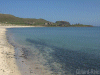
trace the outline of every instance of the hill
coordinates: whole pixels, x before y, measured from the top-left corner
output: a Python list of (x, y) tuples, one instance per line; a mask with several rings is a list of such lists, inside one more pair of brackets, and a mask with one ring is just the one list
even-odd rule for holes
[(16, 17), (12, 15), (6, 14), (0, 14), (0, 22), (3, 23), (11, 24), (24, 25), (44, 25), (44, 23), (47, 23), (50, 22), (43, 19), (38, 19), (26, 18), (22, 18)]
[(79, 24), (75, 24), (71, 25), (69, 22), (65, 21), (56, 21), (55, 23), (47, 21), (43, 19), (39, 19), (29, 18), (22, 18), (16, 17), (12, 15), (8, 14), (0, 14), (0, 23), (2, 23), (6, 24), (4, 23), (9, 24), (23, 25), (30, 25), (34, 26), (32, 25), (37, 26), (35, 25), (43, 26), (52, 27), (50, 26), (55, 27), (92, 27), (92, 25), (87, 25)]
[(56, 21), (55, 23), (60, 26), (70, 26), (71, 24), (69, 22), (65, 21)]

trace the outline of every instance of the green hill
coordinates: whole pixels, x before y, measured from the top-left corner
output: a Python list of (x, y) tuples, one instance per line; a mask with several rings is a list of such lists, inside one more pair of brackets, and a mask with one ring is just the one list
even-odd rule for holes
[(50, 22), (43, 19), (36, 19), (26, 18), (22, 18), (16, 17), (12, 15), (6, 14), (0, 14), (0, 22), (2, 23), (13, 24), (26, 25), (44, 25), (42, 24), (47, 23)]
[(69, 22), (65, 21), (56, 21), (55, 23), (60, 26), (70, 26), (71, 24)]
[(32, 25), (36, 26), (37, 25), (41, 26), (45, 26), (49, 27), (47, 26), (52, 27), (50, 26), (55, 27), (92, 27), (92, 25), (87, 25), (79, 24), (75, 24), (71, 25), (69, 22), (65, 21), (56, 21), (55, 23), (47, 21), (43, 19), (39, 19), (27, 18), (22, 18), (16, 17), (12, 15), (8, 14), (0, 14), (0, 23), (2, 23), (6, 24), (4, 23), (9, 24), (22, 25)]

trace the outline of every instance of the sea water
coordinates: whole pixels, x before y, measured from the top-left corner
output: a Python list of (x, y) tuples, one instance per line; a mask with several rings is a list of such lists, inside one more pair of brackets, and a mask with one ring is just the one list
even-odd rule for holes
[[(54, 75), (66, 75), (70, 74), (75, 75), (78, 73), (80, 74), (81, 75), (82, 71), (85, 72), (82, 70), (89, 71), (90, 73), (91, 69), (93, 70), (91, 74), (94, 73), (95, 69), (96, 71), (100, 71), (100, 27), (31, 27), (29, 28), (9, 28), (7, 34), (9, 34), (11, 38), (10, 37), (10, 41), (12, 41), (21, 47), (24, 47), (24, 49), (27, 54), (27, 58), (30, 63), (33, 62), (37, 61), (37, 63), (42, 64), (42, 65), (47, 67), (48, 70), (52, 71)], [(29, 63), (28, 65), (30, 65)], [(78, 70), (78, 72), (76, 71)], [(96, 73), (94, 74), (96, 75)]]

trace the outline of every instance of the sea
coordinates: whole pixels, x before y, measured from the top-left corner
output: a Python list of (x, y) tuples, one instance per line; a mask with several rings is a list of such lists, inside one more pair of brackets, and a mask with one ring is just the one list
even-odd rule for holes
[[(22, 50), (25, 55), (26, 61), (27, 59), (30, 64), (27, 65), (29, 65), (34, 62), (36, 62), (39, 64), (40, 64), (47, 68), (45, 69), (52, 72), (51, 75), (100, 75), (100, 27), (30, 27), (26, 28), (8, 28), (7, 35), (9, 42), (16, 47), (21, 47)], [(16, 53), (17, 54), (18, 49), (14, 49), (17, 50)], [(45, 73), (44, 75), (46, 75)]]

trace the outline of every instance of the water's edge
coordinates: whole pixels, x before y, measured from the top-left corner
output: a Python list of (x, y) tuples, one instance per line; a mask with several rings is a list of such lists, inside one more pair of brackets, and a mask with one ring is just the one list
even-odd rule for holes
[[(15, 56), (17, 64), (18, 65), (20, 70), (22, 74), (23, 75), (33, 75), (31, 74), (38, 75), (44, 75), (42, 74), (49, 75), (67, 75), (65, 74), (69, 75), (68, 72), (76, 73), (76, 69), (83, 69), (88, 70), (95, 69), (93, 70), (98, 69), (100, 69), (99, 67), (100, 57), (98, 57), (99, 53), (96, 53), (96, 56), (95, 53), (91, 54), (84, 52), (80, 51), (76, 51), (66, 48), (53, 46), (45, 43), (45, 41), (41, 40), (42, 39), (36, 40), (33, 38), (25, 38), (25, 40), (23, 40), (29, 44), (27, 44), (25, 45), (30, 45), (33, 47), (31, 48), (27, 46), (26, 48), (26, 46), (17, 44), (12, 38), (12, 36), (8, 36), (13, 34), (8, 33), (10, 34), (6, 34), (8, 35), (7, 39), (8, 37), (8, 42), (12, 45), (14, 46), (15, 50), (16, 56)], [(90, 50), (87, 48), (82, 48), (86, 51)], [(91, 48), (90, 48), (91, 51), (93, 49)], [(75, 75), (77, 74), (72, 74)], [(22, 36), (21, 34), (20, 36)], [(83, 47), (85, 47), (84, 45)], [(61, 73), (58, 73), (59, 72)]]
[[(23, 58), (25, 57), (23, 51), (22, 52), (21, 47), (19, 47), (16, 45), (15, 45), (14, 41), (11, 41), (11, 36), (9, 35), (12, 35), (7, 33), (9, 32), (6, 32), (6, 36), (9, 44), (10, 43), (14, 48), (15, 52), (15, 57), (17, 65), (22, 75), (30, 75), (31, 68), (30, 70), (28, 65), (26, 65), (26, 60)], [(32, 73), (32, 72), (31, 71), (31, 73)]]
[[(14, 47), (15, 53), (15, 57), (17, 65), (22, 75), (34, 75), (32, 74), (37, 75), (45, 75), (43, 74), (48, 75), (55, 75), (57, 74), (52, 72), (54, 71), (48, 70), (48, 68), (41, 64), (38, 63), (40, 62), (35, 61), (37, 62), (31, 63), (30, 64), (28, 56), (30, 53), (28, 50), (28, 48), (23, 46), (18, 45), (12, 38), (13, 37), (9, 35), (13, 35), (11, 34), (7, 32), (6, 31), (6, 35), (8, 42), (9, 43)], [(59, 75), (58, 73), (57, 75)]]

